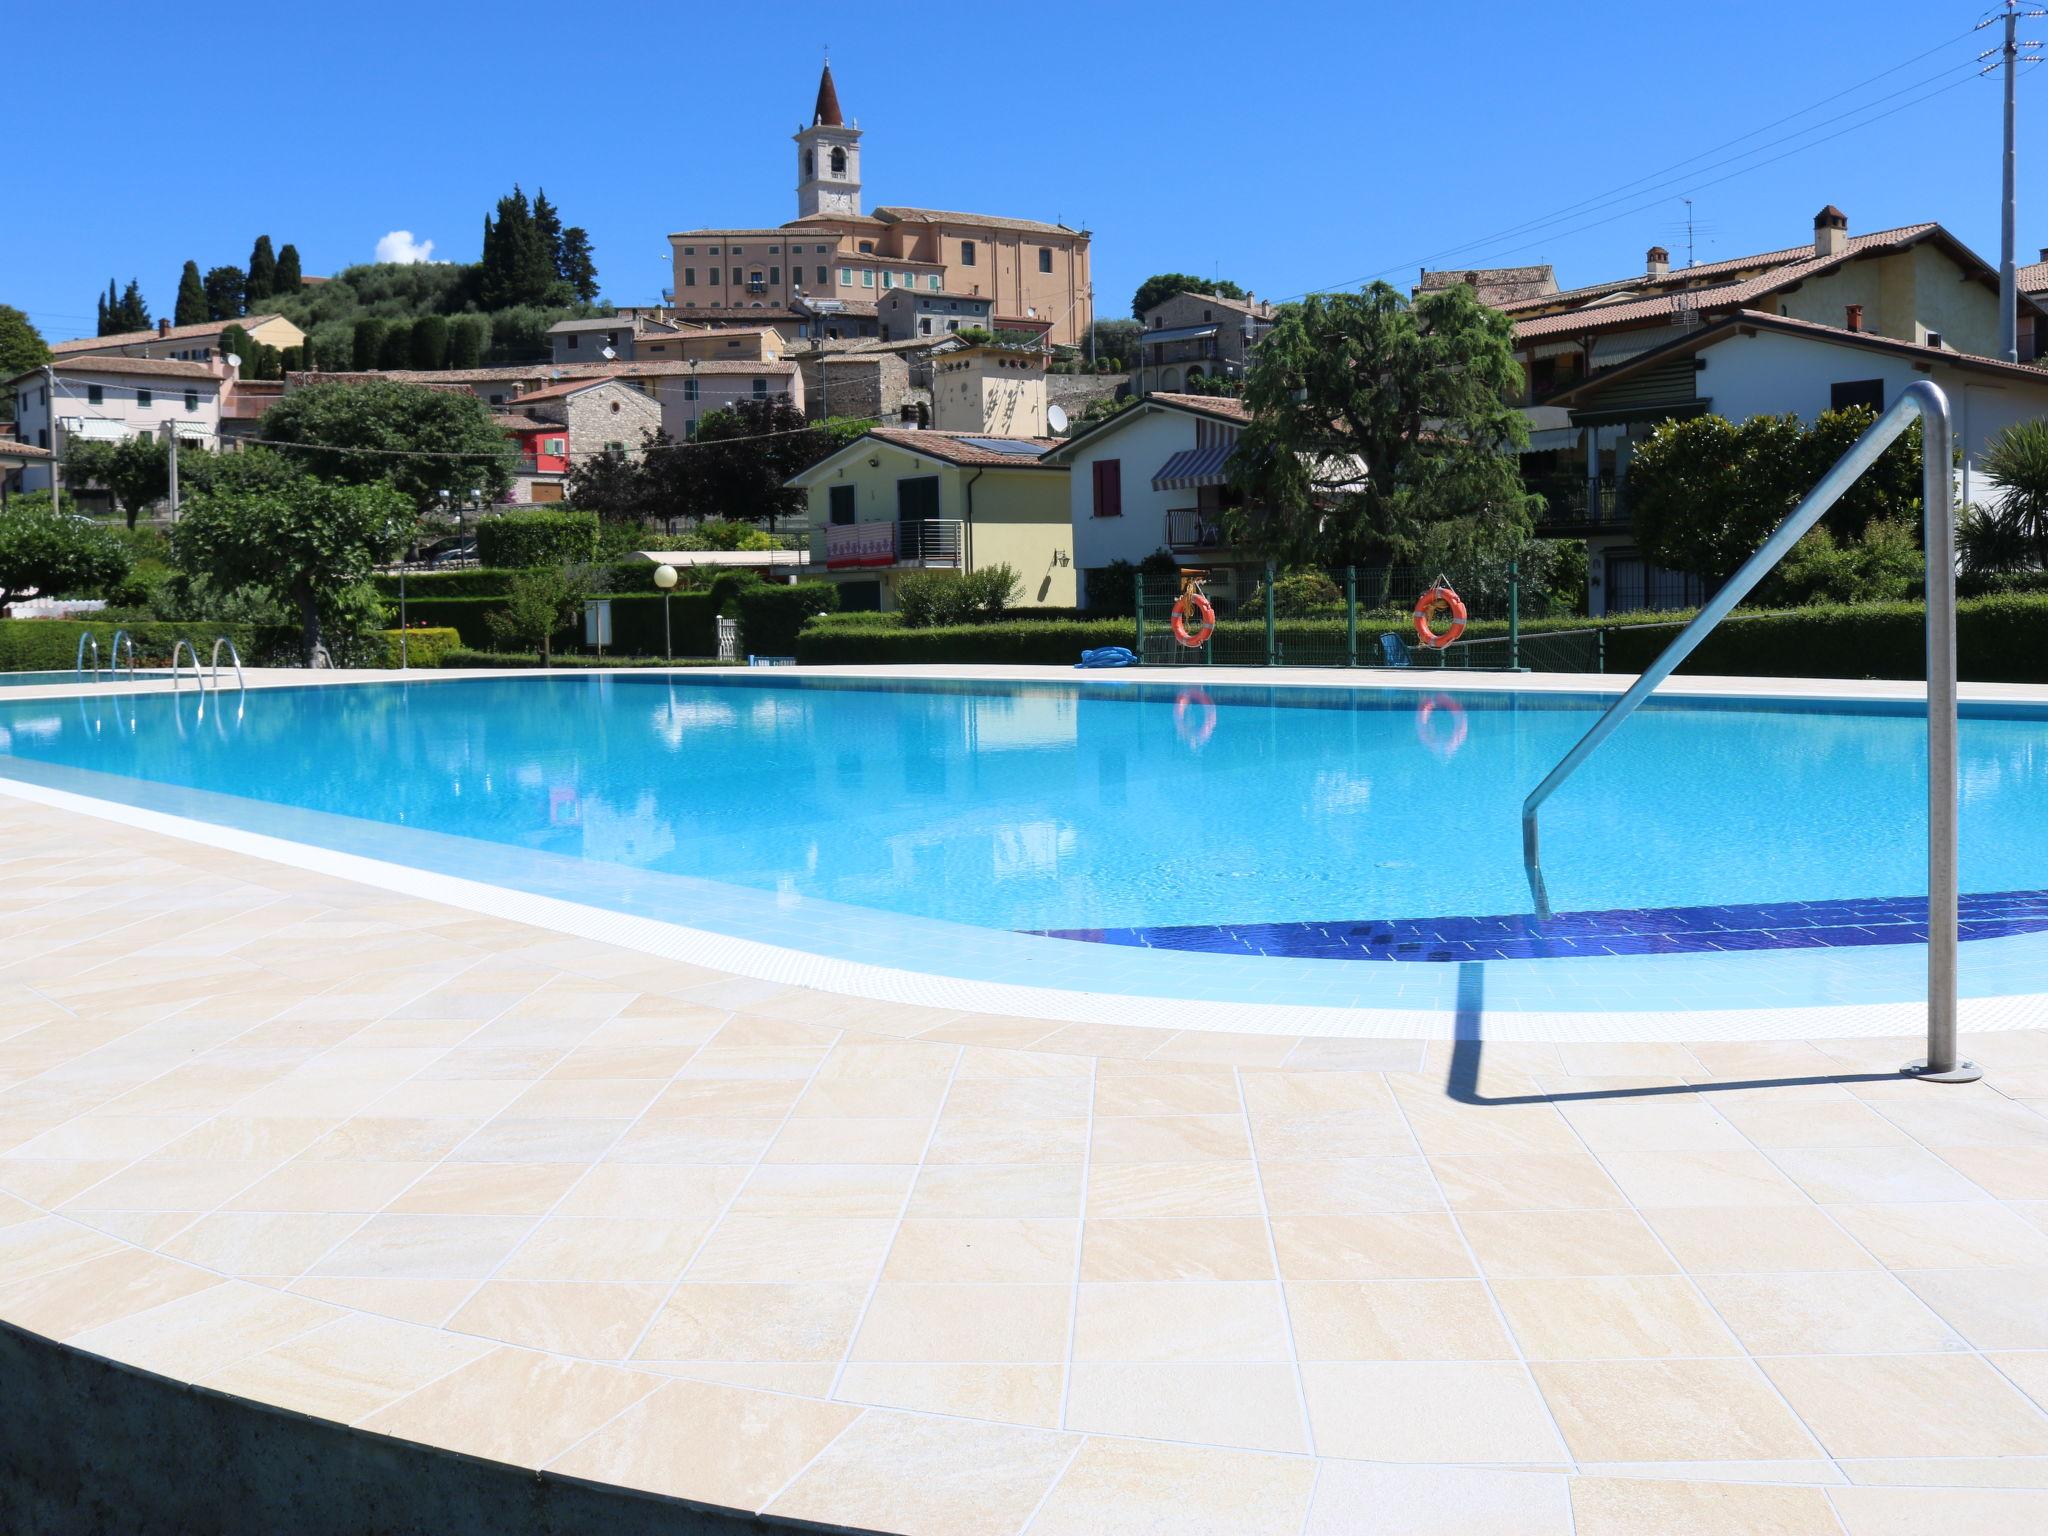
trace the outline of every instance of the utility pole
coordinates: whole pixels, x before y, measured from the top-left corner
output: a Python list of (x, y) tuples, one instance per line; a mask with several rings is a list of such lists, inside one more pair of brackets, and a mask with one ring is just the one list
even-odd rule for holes
[(52, 455), (50, 470), (51, 508), (53, 515), (61, 510), (60, 478), (60, 465), (62, 450), (57, 412), (57, 391), (53, 365), (45, 364), (41, 370), (44, 378), (45, 416)]
[[(2038, 54), (2022, 59), (2019, 49), (2042, 47), (2039, 41), (2017, 39), (2017, 22), (2023, 16), (2031, 19), (2048, 15), (2048, 11), (2037, 9), (2020, 12), (2017, 0), (2005, 0), (2001, 12), (1978, 23), (1978, 30), (2001, 21), (2004, 29), (2003, 44), (1979, 55), (1979, 59), (1999, 58), (2004, 72), (2003, 131), (2002, 239), (1999, 288), (2000, 356), (2010, 362), (2018, 362), (2015, 246), (2016, 238), (2016, 67), (2019, 62), (2040, 62)], [(1993, 63), (1979, 73), (1986, 74), (2000, 65)]]
[(167, 444), (167, 478), (168, 502), (172, 523), (178, 520), (180, 501), (178, 459), (178, 434), (175, 422), (164, 422), (162, 428)]

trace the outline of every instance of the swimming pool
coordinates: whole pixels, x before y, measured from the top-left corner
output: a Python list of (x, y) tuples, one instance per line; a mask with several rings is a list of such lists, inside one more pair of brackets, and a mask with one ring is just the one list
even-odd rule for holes
[[(34, 783), (842, 960), (976, 980), (1124, 995), (1361, 1008), (1451, 1009), (1481, 967), (1488, 1010), (1749, 1008), (1909, 1000), (1924, 987), (1924, 724), (1911, 704), (1679, 697), (1647, 705), (1545, 809), (1546, 870), (1558, 921), (1534, 926), (1520, 858), (1519, 802), (1608, 701), (1596, 695), (1507, 691), (907, 681), (602, 674), (282, 688), (222, 699), (202, 719), (192, 692), (0, 704), (0, 773)], [(2048, 970), (2048, 710), (1967, 704), (1962, 731), (1963, 994), (2037, 993)]]

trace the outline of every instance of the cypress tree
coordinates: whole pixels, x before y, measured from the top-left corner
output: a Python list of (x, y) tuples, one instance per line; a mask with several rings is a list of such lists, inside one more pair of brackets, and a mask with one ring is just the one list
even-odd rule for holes
[(242, 359), (241, 376), (247, 378), (257, 378), (256, 366), (258, 345), (239, 324), (231, 324), (224, 327), (220, 335), (219, 352), (223, 359), (231, 354)]
[(117, 323), (114, 328), (114, 334), (151, 329), (151, 320), (148, 306), (140, 290), (138, 280), (132, 278), (121, 298)]
[(278, 251), (272, 289), (274, 295), (292, 295), (298, 293), (303, 286), (300, 256), (294, 244), (287, 243)]
[(276, 261), (270, 237), (264, 234), (257, 237), (248, 262), (244, 294), (246, 307), (251, 308), (272, 295), (275, 285)]
[(181, 326), (204, 323), (209, 319), (207, 300), (199, 269), (195, 261), (188, 260), (183, 266), (174, 309), (174, 324)]
[(558, 275), (563, 275), (561, 268), (564, 251), (564, 232), (558, 210), (545, 197), (544, 189), (537, 189), (532, 206), (532, 223), (550, 270)]
[(104, 336), (110, 334), (110, 320), (116, 300), (114, 282), (110, 279), (107, 293), (98, 297), (97, 306), (96, 336)]
[(388, 328), (381, 342), (376, 366), (382, 370), (403, 370), (409, 368), (411, 359), (411, 325), (397, 322)]
[(385, 321), (373, 317), (356, 320), (353, 328), (351, 342), (351, 366), (356, 371), (369, 371), (377, 368), (387, 326)]
[(472, 369), (479, 365), (482, 354), (482, 321), (475, 316), (462, 316), (453, 320), (449, 327), (448, 366), (452, 369)]
[(208, 270), (202, 281), (208, 304), (208, 319), (213, 320), (231, 320), (243, 314), (244, 272), (238, 266), (222, 265)]
[(280, 368), (282, 373), (302, 371), (306, 366), (305, 348), (301, 346), (288, 346), (282, 349), (280, 356)]
[(593, 254), (587, 231), (577, 225), (563, 232), (560, 275), (579, 299), (587, 303), (595, 301), (599, 292)]
[(410, 366), (422, 370), (437, 370), (445, 368), (448, 364), (450, 333), (447, 319), (438, 315), (426, 315), (413, 320), (410, 330)]

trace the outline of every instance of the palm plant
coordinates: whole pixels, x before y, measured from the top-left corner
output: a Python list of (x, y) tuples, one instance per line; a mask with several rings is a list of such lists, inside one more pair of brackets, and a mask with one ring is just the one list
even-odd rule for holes
[(1992, 526), (1965, 531), (1965, 555), (1976, 554), (2000, 562), (1999, 569), (2048, 567), (2048, 421), (2032, 420), (2010, 425), (1991, 442), (1982, 466), (1999, 491), (1994, 503), (1978, 511), (1978, 517)]

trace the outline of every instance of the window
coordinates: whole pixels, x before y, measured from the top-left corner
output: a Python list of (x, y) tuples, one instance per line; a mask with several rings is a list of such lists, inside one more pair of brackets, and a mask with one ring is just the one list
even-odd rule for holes
[(928, 335), (932, 334), (932, 328), (931, 321), (929, 317), (919, 319), (919, 333), (922, 335)]
[(720, 268), (716, 267), (710, 267), (707, 272), (707, 283), (712, 286), (717, 286), (720, 282)]
[(730, 246), (729, 254), (737, 256), (744, 253), (744, 247), (738, 245)]
[(780, 254), (780, 247), (772, 244), (768, 249), (767, 254), (774, 255)]
[(708, 254), (716, 256), (720, 254), (720, 248), (716, 246), (708, 247)]
[(828, 254), (828, 247), (822, 244), (814, 247), (815, 254)]
[(965, 266), (975, 266), (977, 259), (976, 242), (964, 239), (961, 243), (961, 252), (960, 256), (961, 264)]
[(768, 386), (766, 378), (754, 378), (752, 382), (752, 393), (756, 399), (765, 399), (768, 393)]
[(863, 269), (861, 275), (863, 287), (870, 288), (875, 287), (875, 272), (871, 269)]
[(850, 485), (836, 485), (828, 488), (828, 520), (831, 525), (839, 526), (852, 525), (856, 520), (856, 488)]
[(39, 428), (37, 432), (37, 446), (46, 449), (50, 448), (48, 428)]
[(550, 455), (557, 456), (564, 455), (566, 448), (566, 439), (558, 437), (543, 439), (543, 452)]
[(806, 150), (804, 157), (804, 174), (807, 179), (813, 179), (816, 174), (814, 151)]
[(696, 437), (698, 423), (696, 418), (692, 417), (685, 423), (685, 440), (692, 440)]
[(697, 280), (695, 267), (685, 267), (684, 272), (684, 287), (695, 287)]
[(694, 246), (685, 246), (682, 253), (689, 256), (693, 256), (697, 253)]
[(937, 475), (900, 479), (896, 482), (898, 515), (901, 521), (924, 521), (937, 519), (940, 511), (940, 483)]
[(816, 269), (816, 282), (820, 287), (829, 285), (829, 272), (827, 266), (819, 265)]
[(843, 266), (839, 268), (838, 279), (839, 284), (843, 286), (850, 286), (853, 280), (852, 268)]
[(1852, 406), (1866, 406), (1880, 414), (1884, 407), (1884, 386), (1881, 378), (1832, 383), (1830, 394), (1830, 410), (1839, 410)]
[(684, 400), (689, 401), (695, 401), (699, 398), (698, 379), (693, 375), (684, 380)]
[(939, 274), (931, 274), (927, 280), (929, 290), (935, 292), (942, 291), (942, 280)]
[(186, 389), (184, 393), (184, 409), (188, 412), (197, 412), (199, 408), (199, 397), (197, 389)]
[(576, 333), (569, 333), (565, 339), (565, 344), (567, 348), (573, 350), (579, 348), (580, 338)]
[(1051, 273), (1053, 269), (1053, 253), (1050, 247), (1040, 247), (1038, 253), (1038, 270), (1042, 273)]
[(98, 385), (87, 385), (87, 400), (89, 405), (96, 406), (103, 404), (104, 394), (103, 387)]
[(893, 274), (884, 270), (881, 274), (881, 286), (884, 290), (888, 290), (894, 285), (893, 280)]
[(1121, 492), (1120, 459), (1103, 459), (1095, 461), (1092, 467), (1093, 493), (1093, 516), (1100, 518), (1121, 516)]
[(779, 265), (771, 265), (769, 269), (769, 275), (768, 280), (771, 285), (779, 285), (781, 281), (781, 274)]
[(857, 247), (858, 253), (863, 254), (872, 254), (874, 249), (873, 241), (859, 241)]
[(956, 319), (949, 319), (947, 322), (947, 329), (949, 333), (957, 333), (960, 328), (960, 322)]
[(136, 404), (139, 409), (147, 409), (151, 408), (153, 400), (152, 390), (139, 388), (136, 391)]
[(847, 169), (847, 156), (844, 148), (840, 146), (834, 146), (831, 152), (830, 159), (831, 174), (835, 177), (845, 177)]

